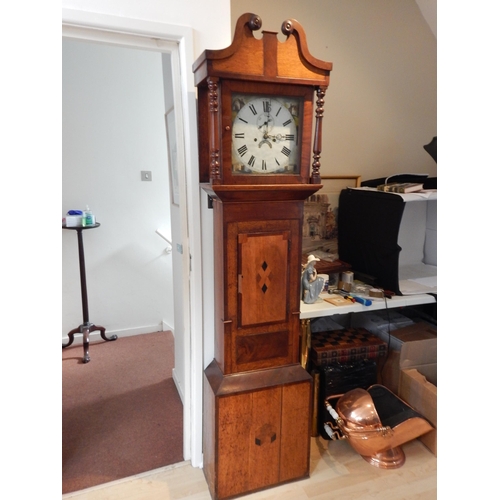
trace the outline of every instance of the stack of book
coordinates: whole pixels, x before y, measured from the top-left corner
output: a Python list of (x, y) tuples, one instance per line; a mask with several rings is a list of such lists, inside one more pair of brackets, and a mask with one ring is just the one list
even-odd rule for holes
[(423, 183), (399, 183), (395, 182), (393, 183), (388, 183), (377, 186), (377, 190), (387, 192), (404, 193), (408, 193), (415, 192), (423, 190)]

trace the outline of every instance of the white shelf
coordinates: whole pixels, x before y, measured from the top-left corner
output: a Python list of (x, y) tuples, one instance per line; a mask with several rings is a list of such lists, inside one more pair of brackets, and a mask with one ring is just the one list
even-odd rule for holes
[(306, 304), (301, 300), (300, 313), (300, 319), (309, 319), (335, 315), (352, 313), (367, 312), (389, 308), (396, 308), (431, 303), (435, 303), (435, 297), (429, 294), (425, 294), (398, 296), (386, 300), (382, 299), (373, 299), (371, 306), (366, 306), (359, 303), (355, 303), (345, 306), (336, 306), (323, 300), (322, 297), (332, 297), (326, 293), (322, 293), (317, 301), (313, 304)]

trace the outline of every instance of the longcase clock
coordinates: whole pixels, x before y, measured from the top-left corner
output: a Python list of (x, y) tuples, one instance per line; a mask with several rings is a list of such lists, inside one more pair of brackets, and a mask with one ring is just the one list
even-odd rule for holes
[(296, 20), (286, 20), (281, 27), (287, 39), (281, 43), (275, 32), (263, 31), (260, 39), (252, 33), (262, 27), (260, 16), (248, 13), (238, 19), (232, 45), (222, 50), (206, 50), (193, 65), (198, 98), (200, 182), (212, 201), (214, 213), (215, 287), (215, 358), (205, 370), (203, 436), (204, 471), (213, 499), (225, 499), (309, 476), (312, 380), (300, 363), (299, 347), (300, 327), (300, 286), (303, 201), (321, 187), (320, 169), (321, 133), (324, 100), (332, 64), (315, 58), (308, 52), (304, 30)]

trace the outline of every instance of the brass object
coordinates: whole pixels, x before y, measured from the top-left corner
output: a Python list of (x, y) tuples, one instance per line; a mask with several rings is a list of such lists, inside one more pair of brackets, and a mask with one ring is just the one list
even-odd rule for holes
[(300, 347), (301, 365), (305, 369), (307, 369), (308, 360), (311, 341), (310, 319), (301, 319), (301, 343)]
[[(341, 396), (336, 405), (336, 412), (331, 412), (342, 433), (356, 451), (371, 465), (384, 469), (393, 469), (401, 467), (406, 460), (401, 445), (434, 429), (431, 424), (408, 405), (385, 387), (377, 384), (366, 390), (359, 388), (354, 389)], [(383, 425), (373, 399), (369, 391), (373, 389), (384, 392), (384, 404), (389, 408), (399, 408), (404, 414), (408, 413), (409, 418), (403, 417), (395, 421), (397, 424), (392, 427)], [(328, 397), (325, 403), (328, 409)]]
[(319, 435), (318, 428), (318, 412), (319, 398), (320, 378), (320, 374), (318, 370), (312, 370), (311, 375), (312, 373), (313, 379), (313, 403), (312, 420), (311, 437), (316, 437)]

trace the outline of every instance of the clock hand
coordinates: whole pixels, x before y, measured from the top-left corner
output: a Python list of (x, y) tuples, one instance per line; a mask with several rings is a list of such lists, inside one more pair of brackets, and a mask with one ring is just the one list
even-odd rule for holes
[[(267, 121), (262, 124), (263, 125), (258, 126), (258, 129), (260, 129), (264, 126), (266, 125), (267, 126), (270, 120), (267, 120)], [(267, 127), (266, 130), (267, 132)]]

